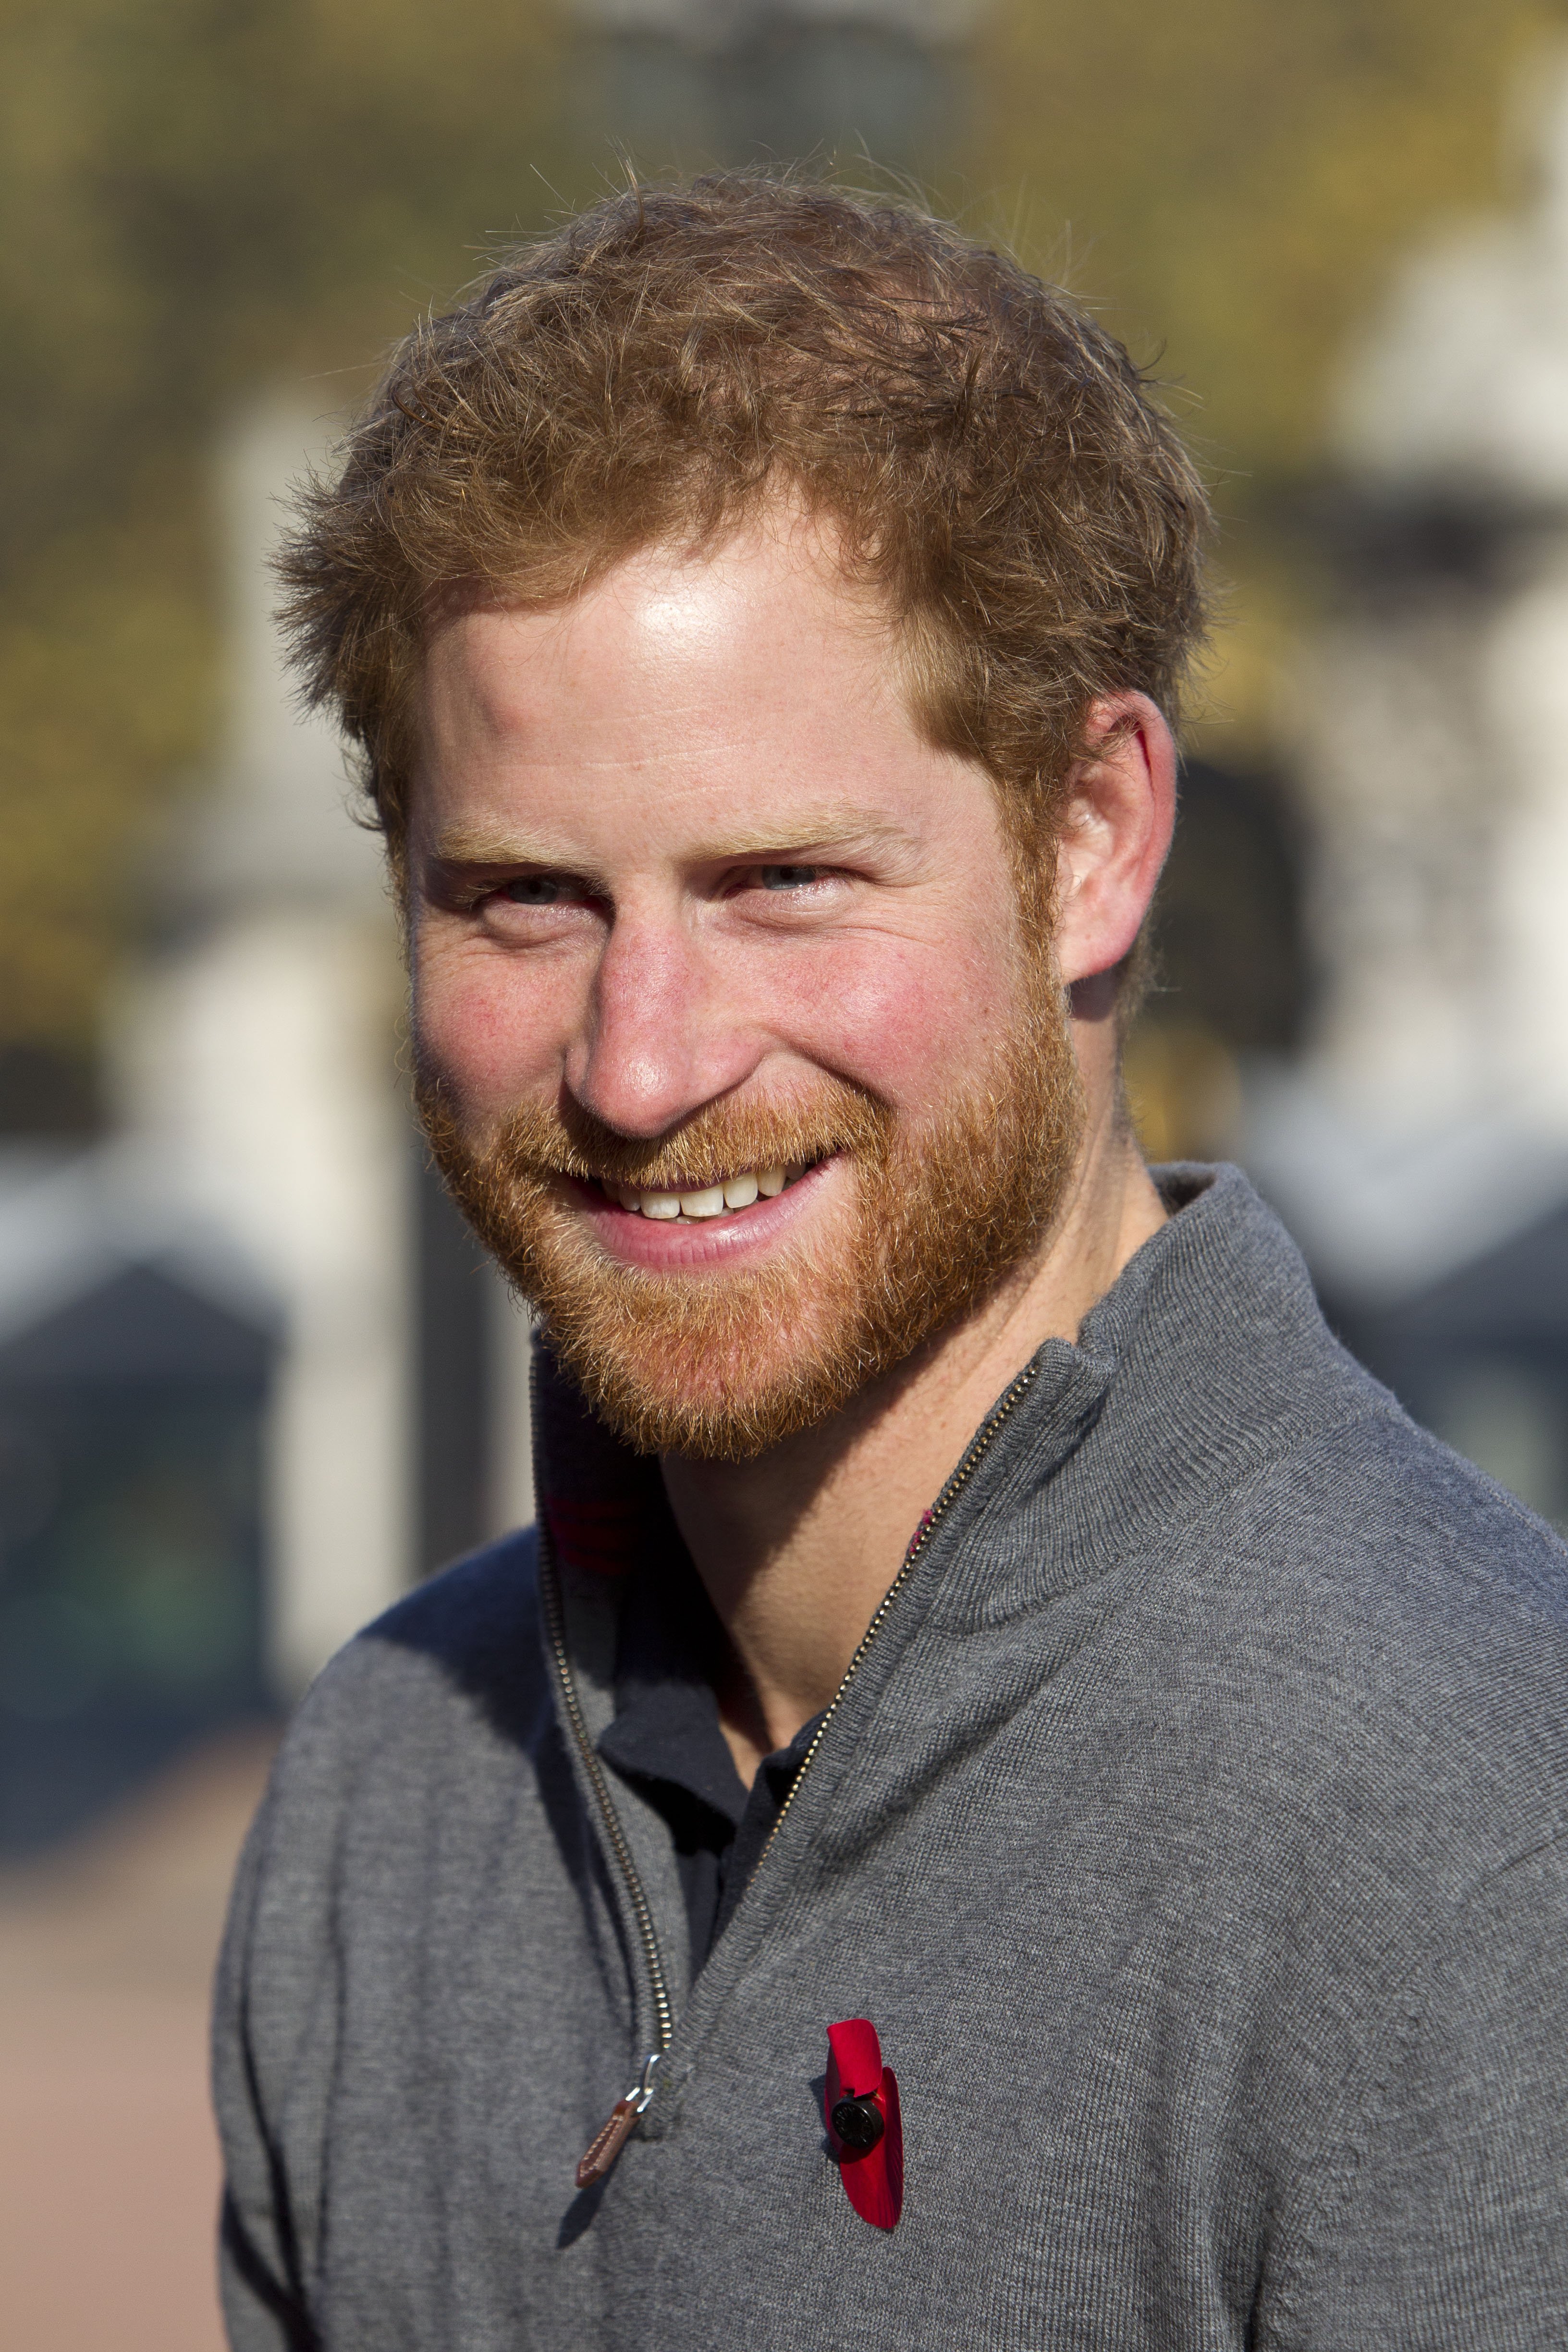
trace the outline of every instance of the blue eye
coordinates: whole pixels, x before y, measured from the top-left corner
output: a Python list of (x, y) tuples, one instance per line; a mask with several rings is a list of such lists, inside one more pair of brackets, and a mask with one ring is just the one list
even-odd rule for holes
[(516, 903), (528, 906), (549, 906), (558, 903), (563, 894), (563, 886), (558, 877), (546, 875), (534, 875), (518, 877), (505, 886), (501, 894)]
[(763, 866), (758, 869), (762, 887), (770, 890), (787, 890), (807, 886), (818, 879), (821, 869), (812, 866), (777, 864)]

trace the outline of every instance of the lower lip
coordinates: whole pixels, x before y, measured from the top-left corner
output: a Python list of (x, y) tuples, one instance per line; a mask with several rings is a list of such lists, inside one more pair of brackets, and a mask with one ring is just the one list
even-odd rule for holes
[(568, 1189), (589, 1231), (607, 1254), (626, 1263), (654, 1270), (705, 1270), (764, 1252), (796, 1226), (837, 1164), (837, 1156), (819, 1162), (773, 1199), (760, 1199), (750, 1206), (708, 1220), (651, 1219), (610, 1202), (598, 1187), (567, 1179)]

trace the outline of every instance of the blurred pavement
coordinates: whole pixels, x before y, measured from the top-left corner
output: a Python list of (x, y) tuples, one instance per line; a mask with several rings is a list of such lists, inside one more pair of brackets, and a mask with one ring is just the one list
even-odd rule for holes
[(5, 2340), (21, 2352), (221, 2352), (212, 2251), (220, 2169), (206, 2098), (206, 2011), (210, 1979), (234, 1859), (262, 1787), (276, 1735), (256, 1730), (227, 1738), (191, 1757), (81, 1842), (40, 1864), (0, 1873), (0, 2293)]

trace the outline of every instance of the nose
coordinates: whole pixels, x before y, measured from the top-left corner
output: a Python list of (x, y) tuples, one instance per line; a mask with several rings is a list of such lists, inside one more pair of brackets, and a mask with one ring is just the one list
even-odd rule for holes
[(652, 1139), (745, 1080), (760, 1059), (761, 1045), (740, 1003), (738, 987), (713, 965), (714, 951), (691, 938), (677, 920), (616, 912), (606, 937), (581, 1030), (567, 1052), (565, 1082), (577, 1101), (605, 1125), (626, 1137)]

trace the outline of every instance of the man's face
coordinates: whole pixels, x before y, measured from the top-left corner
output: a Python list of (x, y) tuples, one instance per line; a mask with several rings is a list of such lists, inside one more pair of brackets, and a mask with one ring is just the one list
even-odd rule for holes
[(993, 785), (978, 765), (931, 746), (910, 714), (888, 625), (868, 595), (847, 585), (811, 526), (777, 516), (700, 556), (663, 548), (637, 555), (563, 609), (467, 611), (439, 626), (429, 647), (409, 843), (415, 1024), (422, 1110), (447, 1177), (489, 1245), (543, 1315), (555, 1349), (606, 1417), (645, 1449), (745, 1457), (823, 1416), (989, 1293), (1036, 1246), (1059, 1200), (1078, 1136), (1076, 1068), (1047, 940), (1043, 891), (1024, 892)]

